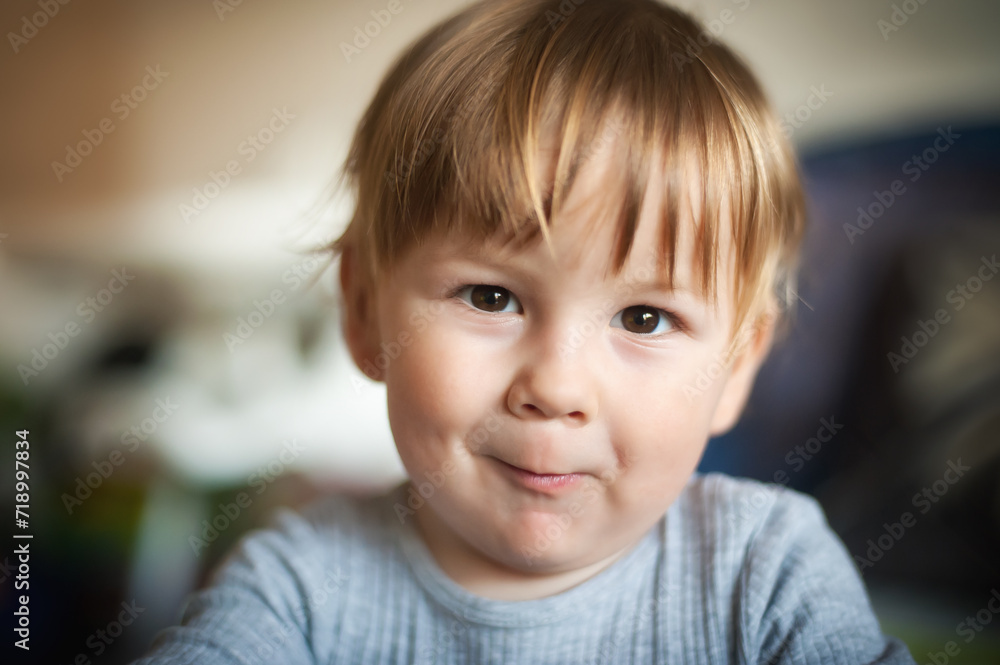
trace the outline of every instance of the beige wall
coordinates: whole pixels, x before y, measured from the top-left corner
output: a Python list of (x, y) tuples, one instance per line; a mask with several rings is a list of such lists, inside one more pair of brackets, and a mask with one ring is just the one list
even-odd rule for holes
[[(0, 107), (0, 227), (7, 250), (64, 251), (107, 258), (124, 255), (156, 262), (209, 262), (239, 271), (270, 251), (276, 229), (317, 197), (341, 160), (350, 133), (383, 72), (402, 46), (464, 1), (401, 0), (403, 11), (349, 64), (339, 49), (385, 0), (280, 3), (246, 0), (221, 15), (210, 0), (69, 2), (14, 54), (9, 33), (22, 30), (22, 18), (40, 11), (37, 2), (18, 0), (0, 6), (0, 25), (7, 36), (0, 48), (3, 103)], [(813, 145), (852, 136), (901, 131), (921, 123), (955, 123), (972, 118), (996, 118), (1000, 105), (1000, 2), (926, 0), (904, 26), (883, 38), (876, 21), (890, 18), (893, 9), (888, 1), (821, 2), (817, 0), (688, 0), (682, 3), (706, 20), (722, 19), (722, 35), (755, 65), (782, 113), (792, 112), (809, 97), (811, 86), (823, 86), (834, 95), (794, 134), (799, 145)], [(186, 225), (177, 207), (192, 200), (192, 191), (233, 158), (241, 162), (241, 172), (204, 213)], [(65, 160), (66, 146), (83, 139), (82, 131), (96, 128), (107, 117), (115, 128), (76, 169), (58, 181), (51, 162)], [(266, 126), (274, 108), (286, 109), (296, 117), (251, 164), (238, 152), (242, 141)], [(125, 119), (115, 100), (142, 82), (147, 65), (170, 73)]]

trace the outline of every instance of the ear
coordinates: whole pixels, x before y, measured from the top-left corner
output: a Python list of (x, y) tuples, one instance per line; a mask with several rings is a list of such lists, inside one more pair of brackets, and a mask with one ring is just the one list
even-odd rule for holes
[(713, 415), (710, 428), (711, 437), (723, 434), (732, 428), (740, 417), (750, 394), (759, 369), (771, 349), (777, 320), (777, 311), (770, 309), (757, 318), (748, 331), (739, 333), (732, 343), (734, 357), (729, 375)]
[(354, 247), (347, 245), (342, 251), (340, 261), (340, 284), (343, 298), (342, 305), (342, 328), (346, 344), (356, 366), (369, 378), (376, 381), (383, 380), (382, 372), (375, 362), (378, 351), (378, 334), (377, 315), (374, 285), (359, 264)]

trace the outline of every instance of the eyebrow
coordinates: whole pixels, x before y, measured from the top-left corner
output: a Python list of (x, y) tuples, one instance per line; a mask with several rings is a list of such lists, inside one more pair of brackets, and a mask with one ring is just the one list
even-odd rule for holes
[[(441, 257), (440, 261), (454, 261), (481, 264), (493, 270), (510, 272), (521, 281), (538, 278), (529, 269), (525, 269), (512, 263), (498, 259), (497, 255), (486, 250), (483, 245), (469, 242), (464, 255), (449, 257)], [(636, 280), (632, 281), (620, 274), (613, 277), (631, 291), (637, 293), (656, 291), (668, 294), (672, 296), (691, 298), (697, 300), (704, 300), (703, 296), (693, 289), (675, 279), (672, 287), (666, 279), (658, 278), (642, 281)], [(515, 249), (514, 254), (518, 253)]]

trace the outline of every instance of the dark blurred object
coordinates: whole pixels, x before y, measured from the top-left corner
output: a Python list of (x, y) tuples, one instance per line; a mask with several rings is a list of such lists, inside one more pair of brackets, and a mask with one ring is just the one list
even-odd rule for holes
[[(841, 449), (835, 476), (822, 493), (832, 523), (841, 533), (852, 552), (859, 553), (861, 570), (882, 577), (902, 578), (923, 583), (974, 590), (1000, 585), (1000, 273), (1000, 219), (993, 222), (956, 223), (948, 233), (908, 245), (892, 261), (889, 277), (868, 317), (869, 329), (862, 337), (865, 343), (845, 411), (858, 436)], [(908, 513), (914, 519), (900, 521)]]
[[(760, 374), (743, 419), (732, 432), (711, 442), (701, 468), (777, 482), (817, 495), (870, 583), (880, 580), (910, 587), (933, 585), (971, 593), (964, 605), (980, 602), (979, 593), (1000, 583), (1000, 511), (998, 455), (1000, 404), (1000, 276), (984, 282), (972, 299), (956, 294), (949, 302), (949, 293), (968, 282), (1000, 249), (1000, 196), (1000, 126), (954, 126), (943, 118), (940, 125), (915, 134), (835, 146), (803, 155), (802, 168), (811, 204), (810, 222), (803, 249), (800, 302), (784, 339), (780, 339)], [(884, 536), (872, 567), (862, 565), (871, 546), (908, 511), (914, 520), (899, 538)], [(904, 336), (912, 342), (917, 332), (929, 336), (912, 357), (891, 363), (888, 353), (901, 354)], [(971, 467), (954, 485), (943, 481), (950, 460)], [(828, 441), (815, 439), (824, 418), (841, 426)], [(913, 504), (913, 495), (935, 484), (945, 494)], [(922, 321), (940, 327), (932, 337), (919, 326)], [(941, 308), (948, 317), (947, 324), (934, 319)]]

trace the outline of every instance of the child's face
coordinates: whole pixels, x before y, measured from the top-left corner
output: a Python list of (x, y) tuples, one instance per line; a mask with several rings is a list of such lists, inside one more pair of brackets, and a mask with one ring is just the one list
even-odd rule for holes
[[(517, 253), (490, 245), (474, 249), (454, 238), (434, 238), (409, 250), (378, 287), (371, 327), (352, 342), (355, 359), (385, 368), (381, 375), (387, 386), (389, 419), (399, 454), (412, 480), (428, 502), (415, 513), (424, 533), (442, 534), (465, 547), (471, 558), (527, 574), (575, 571), (613, 557), (637, 542), (671, 505), (694, 470), (710, 435), (727, 429), (739, 413), (768, 343), (763, 330), (731, 367), (724, 368), (734, 315), (728, 261), (720, 260), (718, 308), (694, 294), (690, 219), (682, 225), (674, 293), (656, 284), (657, 223), (658, 191), (648, 190), (632, 252), (620, 275), (611, 270), (612, 224), (590, 226), (591, 216), (600, 214), (600, 183), (615, 174), (609, 159), (603, 168), (584, 168), (552, 232), (555, 260), (541, 241)], [(704, 390), (698, 373), (716, 377)]]

